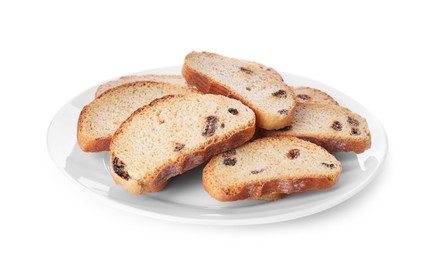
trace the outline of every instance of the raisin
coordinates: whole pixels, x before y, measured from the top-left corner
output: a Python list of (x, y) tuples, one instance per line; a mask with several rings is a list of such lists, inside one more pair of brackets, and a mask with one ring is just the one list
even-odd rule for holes
[(229, 166), (234, 166), (236, 164), (237, 160), (236, 158), (228, 158), (224, 159), (224, 165)]
[(294, 159), (298, 158), (300, 155), (300, 150), (298, 149), (291, 149), (286, 155), (288, 158), (293, 160)]
[(280, 129), (277, 131), (282, 131), (282, 132), (291, 130), (292, 128), (292, 126), (287, 126), (285, 127)]
[(222, 154), (222, 155), (224, 158), (228, 158), (232, 156), (236, 155), (236, 150), (232, 149), (232, 150), (227, 151)]
[(286, 91), (282, 90), (278, 90), (278, 91), (272, 93), (273, 96), (275, 97), (282, 98), (286, 98), (287, 96), (287, 95)]
[(221, 123), (220, 127), (223, 128), (225, 128), (225, 124), (223, 123)]
[(202, 136), (210, 136), (214, 135), (216, 128), (217, 118), (214, 116), (208, 116), (206, 119), (206, 124), (203, 134), (202, 132)]
[(288, 115), (289, 114), (289, 110), (287, 109), (282, 109), (278, 111), (279, 114), (284, 115)]
[(339, 121), (335, 121), (332, 125), (331, 127), (335, 130), (337, 131), (341, 131), (342, 129), (342, 125)]
[(350, 117), (348, 117), (347, 122), (351, 125), (355, 126), (359, 126), (359, 121)]
[(247, 86), (245, 89), (248, 91), (251, 91), (252, 89), (252, 87), (251, 86)]
[(126, 170), (125, 172), (125, 167), (126, 165), (117, 157), (115, 157), (113, 161), (113, 169), (116, 174), (122, 178), (128, 180), (130, 179), (130, 177), (127, 172)]
[(271, 68), (267, 68), (266, 71), (272, 71), (272, 69)]
[(335, 164), (329, 163), (331, 164), (327, 163), (322, 163), (322, 165), (327, 167), (331, 169), (336, 168)]
[(303, 94), (299, 94), (296, 96), (300, 99), (305, 100), (311, 100), (312, 99), (309, 95)]
[(248, 74), (251, 74), (253, 71), (245, 67), (240, 67), (240, 69), (243, 73), (244, 72)]
[(351, 131), (351, 133), (349, 134), (354, 135), (360, 135), (361, 134), (360, 130), (356, 128), (352, 128)]
[(257, 174), (262, 172), (266, 169), (261, 169), (259, 170), (253, 170), (249, 173), (253, 174)]
[(176, 144), (176, 145), (174, 149), (175, 152), (181, 151), (185, 146), (185, 144), (177, 143)]
[(234, 115), (236, 115), (240, 112), (236, 109), (234, 108), (229, 108), (228, 111), (230, 113)]

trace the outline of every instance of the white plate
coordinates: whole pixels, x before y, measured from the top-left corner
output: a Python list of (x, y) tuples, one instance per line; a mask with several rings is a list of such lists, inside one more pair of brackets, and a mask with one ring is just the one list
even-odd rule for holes
[[(322, 90), (328, 93), (342, 105), (363, 116), (367, 119), (372, 135), (372, 148), (361, 154), (357, 155), (353, 153), (338, 153), (334, 155), (342, 162), (343, 170), (339, 182), (331, 189), (323, 191), (313, 191), (292, 195), (279, 201), (269, 202), (252, 200), (233, 202), (219, 202), (210, 197), (203, 189), (201, 178), (202, 166), (174, 178), (162, 192), (139, 195), (132, 195), (126, 192), (123, 187), (116, 185), (109, 173), (109, 152), (85, 153), (80, 150), (76, 140), (77, 121), (81, 108), (93, 100), (96, 85), (77, 96), (61, 108), (54, 118), (49, 128), (47, 137), (48, 149), (51, 156), (56, 165), (72, 180), (92, 193), (120, 207), (146, 216), (175, 221), (191, 223), (222, 225), (246, 225), (277, 222), (294, 219), (313, 214), (334, 206), (348, 199), (360, 191), (373, 180), (384, 159), (387, 152), (387, 138), (382, 125), (369, 111), (346, 95), (332, 88), (318, 82), (290, 74), (282, 73), (285, 82), (294, 86), (311, 86)], [(135, 74), (155, 73), (168, 74), (180, 74), (180, 67), (167, 67)]]

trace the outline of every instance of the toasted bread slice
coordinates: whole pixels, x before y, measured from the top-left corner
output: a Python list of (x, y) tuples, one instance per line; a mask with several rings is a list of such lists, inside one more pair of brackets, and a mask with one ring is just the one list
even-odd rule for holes
[(189, 94), (182, 96), (167, 96), (154, 101), (150, 104), (135, 111), (117, 130), (112, 140), (110, 148), (111, 156), (111, 171), (116, 183), (123, 185), (129, 193), (140, 194), (144, 192), (157, 191), (163, 188), (171, 177), (181, 174), (201, 164), (214, 155), (237, 147), (249, 140), (253, 136), (255, 129), (255, 117), (254, 112), (239, 101), (218, 95), (202, 94)]
[(203, 182), (205, 190), (214, 198), (221, 201), (231, 201), (247, 199), (261, 199), (276, 195), (275, 199), (280, 199), (279, 195), (316, 189), (320, 190), (332, 187), (337, 181), (342, 168), (340, 162), (323, 148), (311, 143), (297, 138), (285, 136), (269, 137), (255, 140), (235, 149), (213, 157), (203, 170)]
[(105, 92), (82, 109), (78, 122), (77, 136), (79, 145), (84, 152), (93, 152), (108, 151), (112, 136), (124, 120), (125, 120), (137, 109), (149, 103), (155, 99), (167, 95), (193, 93), (198, 92), (187, 87), (178, 86), (167, 83), (160, 83), (144, 81), (136, 81), (109, 90)]
[(371, 144), (371, 135), (366, 120), (358, 114), (352, 112), (348, 109), (337, 105), (313, 104), (298, 104), (295, 116), (291, 125), (280, 130), (274, 131), (262, 131), (261, 135), (266, 136), (295, 136), (315, 143), (323, 147), (331, 153), (340, 152), (350, 152), (361, 153), (370, 148)]
[(269, 71), (257, 63), (250, 62), (226, 57), (216, 54), (205, 52), (192, 52), (186, 56), (182, 70), (182, 74), (188, 83), (196, 87), (202, 92), (218, 94), (231, 97), (239, 100), (250, 108), (255, 112), (257, 125), (259, 127), (270, 130), (282, 128), (290, 124), (294, 113), (296, 103), (293, 91), (278, 77), (276, 73)]
[(185, 80), (181, 75), (175, 75), (153, 74), (146, 74), (144, 75), (134, 75), (124, 76), (118, 79), (107, 82), (99, 86), (96, 91), (95, 96), (96, 97), (100, 96), (101, 94), (110, 89), (123, 85), (140, 81), (149, 81), (167, 83), (182, 87), (189, 87)]

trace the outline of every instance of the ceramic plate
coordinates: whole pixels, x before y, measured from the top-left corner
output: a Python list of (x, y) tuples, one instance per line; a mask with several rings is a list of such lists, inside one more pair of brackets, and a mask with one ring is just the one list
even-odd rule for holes
[[(201, 181), (202, 166), (172, 179), (164, 190), (154, 193), (139, 195), (133, 195), (126, 192), (124, 188), (115, 184), (109, 172), (109, 152), (93, 153), (82, 152), (77, 143), (76, 134), (78, 117), (82, 108), (93, 100), (97, 85), (80, 94), (63, 106), (55, 116), (49, 128), (47, 137), (48, 149), (53, 161), (67, 177), (93, 194), (102, 198), (116, 206), (145, 216), (181, 222), (204, 224), (225, 225), (246, 225), (268, 223), (290, 220), (310, 215), (330, 208), (348, 199), (360, 191), (375, 178), (387, 152), (387, 138), (382, 125), (369, 111), (346, 95), (324, 84), (302, 77), (286, 73), (281, 73), (286, 83), (293, 86), (311, 86), (327, 92), (342, 105), (363, 116), (367, 119), (372, 136), (372, 148), (361, 154), (357, 155), (353, 153), (338, 153), (334, 155), (342, 162), (343, 170), (339, 181), (332, 189), (321, 191), (312, 191), (289, 196), (281, 200), (272, 202), (252, 200), (233, 202), (219, 202), (212, 198), (204, 191)], [(152, 73), (163, 74), (180, 74), (181, 68), (176, 66), (135, 73), (140, 74)]]

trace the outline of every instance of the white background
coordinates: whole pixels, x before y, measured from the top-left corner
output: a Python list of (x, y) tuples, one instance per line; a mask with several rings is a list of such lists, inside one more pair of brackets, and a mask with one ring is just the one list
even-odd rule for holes
[[(2, 149), (0, 200), (0, 259), (30, 258), (59, 259), (103, 258), (128, 259), (165, 257), (169, 259), (187, 256), (191, 259), (301, 259), (307, 257), (321, 259), (357, 259), (392, 258), (435, 259), (435, 182), (435, 103), (432, 90), (436, 88), (436, 9), (427, 1), (305, 1), (285, 5), (272, 1), (213, 1), (155, 1), (124, 1), (118, 4), (113, 1), (8, 1), (0, 2), (1, 145)], [(50, 160), (46, 146), (46, 134), (50, 121), (61, 106), (79, 93), (107, 79), (142, 70), (181, 64), (185, 55), (192, 50), (207, 50), (225, 55), (257, 61), (284, 71), (320, 81), (342, 91), (368, 108), (385, 125), (390, 145), (386, 163), (380, 175), (365, 190), (346, 202), (327, 211), (297, 220), (268, 225), (241, 227), (215, 227), (181, 224), (146, 218), (106, 205), (65, 178)]]

